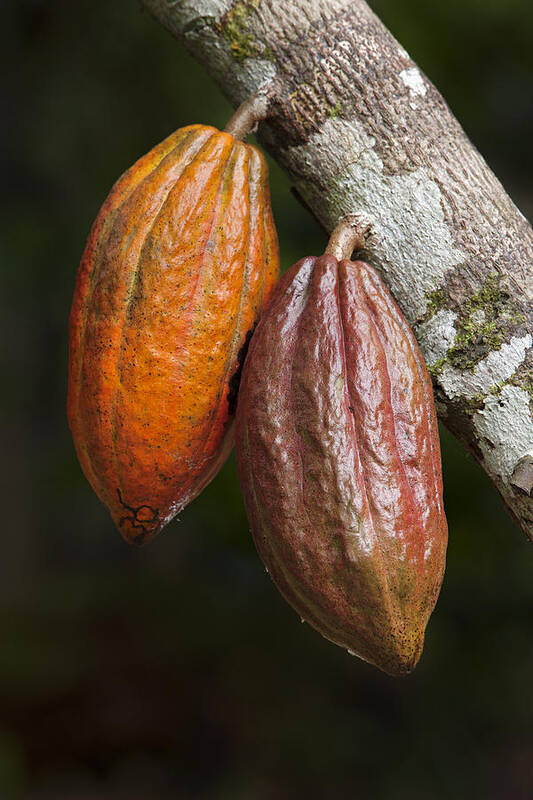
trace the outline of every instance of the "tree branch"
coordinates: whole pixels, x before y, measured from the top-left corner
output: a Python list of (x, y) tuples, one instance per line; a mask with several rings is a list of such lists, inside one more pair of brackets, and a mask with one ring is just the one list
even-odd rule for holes
[(259, 127), (263, 143), (290, 175), (299, 194), (325, 228), (332, 232), (340, 217), (351, 213), (371, 229), (363, 256), (379, 269), (417, 335), (433, 378), (439, 416), (483, 466), (499, 490), (509, 510), (533, 541), (533, 499), (530, 495), (533, 448), (533, 269), (533, 231), (468, 139), (438, 92), (362, 0), (142, 0), (145, 6), (200, 60), (234, 105), (264, 86), (272, 98), (272, 116)]

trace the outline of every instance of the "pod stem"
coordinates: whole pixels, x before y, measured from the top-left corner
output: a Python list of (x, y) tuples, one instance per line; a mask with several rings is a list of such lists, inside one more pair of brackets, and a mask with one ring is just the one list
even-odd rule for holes
[(350, 259), (354, 251), (364, 249), (366, 241), (370, 231), (370, 224), (363, 222), (360, 217), (353, 215), (346, 215), (339, 223), (331, 234), (325, 253), (332, 255), (338, 260)]
[(240, 105), (225, 127), (223, 131), (230, 133), (235, 139), (242, 140), (250, 133), (255, 132), (257, 125), (269, 115), (270, 111), (270, 97), (268, 93), (263, 90), (258, 91)]

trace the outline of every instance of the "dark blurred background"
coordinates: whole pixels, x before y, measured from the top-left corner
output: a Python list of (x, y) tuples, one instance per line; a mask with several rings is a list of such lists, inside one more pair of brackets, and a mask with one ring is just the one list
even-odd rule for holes
[[(533, 794), (533, 550), (506, 514), (493, 487), (473, 461), (444, 430), (442, 436), (447, 510), (450, 530), (448, 568), (442, 593), (428, 630), (424, 657), (411, 678), (393, 680), (322, 639), (283, 602), (262, 567), (249, 535), (233, 458), (203, 494), (149, 547), (134, 550), (123, 543), (78, 466), (65, 418), (67, 319), (78, 261), (91, 223), (115, 178), (174, 128), (196, 121), (223, 125), (231, 109), (201, 69), (134, 0), (15, 0), (2, 3), (2, 203), (1, 218), (2, 458), (1, 469), (3, 540), (0, 574), (0, 800), (166, 800), (172, 798), (225, 800), (319, 798), (532, 800)], [(533, 217), (533, 11), (530, 0), (449, 0), (445, 3), (421, 3), (414, 0), (374, 0), (372, 5), (437, 86), (526, 216)], [(272, 164), (272, 193), (285, 267), (303, 255), (320, 253), (324, 239), (313, 221), (290, 195), (288, 179)]]

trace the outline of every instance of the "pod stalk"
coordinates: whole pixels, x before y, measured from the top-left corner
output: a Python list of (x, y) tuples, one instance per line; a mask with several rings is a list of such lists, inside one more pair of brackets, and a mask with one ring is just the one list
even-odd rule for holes
[(332, 233), (327, 246), (325, 250), (325, 254), (333, 255), (338, 260), (347, 260), (351, 259), (353, 252), (363, 250), (365, 246), (367, 238), (370, 232), (370, 225), (361, 221), (357, 216), (348, 215), (341, 220)]
[(266, 92), (262, 91), (255, 94), (250, 97), (240, 105), (225, 127), (224, 131), (231, 134), (235, 139), (242, 140), (249, 134), (255, 132), (259, 122), (263, 121), (270, 113), (270, 97)]

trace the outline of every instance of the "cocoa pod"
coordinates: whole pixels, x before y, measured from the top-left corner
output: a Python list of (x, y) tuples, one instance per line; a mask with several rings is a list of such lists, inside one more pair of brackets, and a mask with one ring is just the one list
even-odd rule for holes
[(82, 469), (127, 541), (141, 543), (152, 537), (214, 477), (232, 448), (236, 392), (247, 342), (279, 273), (277, 237), (271, 211), (266, 162), (258, 150), (211, 126), (193, 125), (176, 131), (131, 167), (113, 187), (94, 223), (80, 264), (70, 318), (68, 418)]
[(439, 440), (430, 379), (414, 335), (374, 269), (361, 261), (353, 262), (327, 255), (306, 258), (294, 265), (278, 284), (268, 309), (253, 336), (242, 377), (236, 421), (236, 445), (239, 476), (254, 540), (260, 555), (279, 590), (301, 617), (327, 638), (392, 675), (409, 673), (421, 654), (426, 624), (435, 604), (443, 577), (448, 529), (443, 511)]

